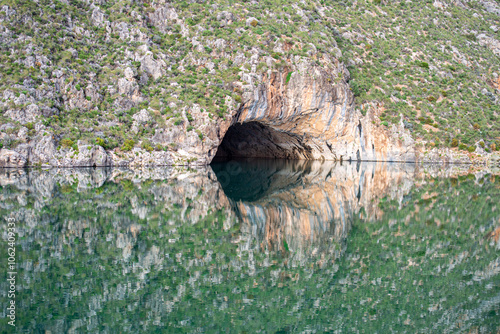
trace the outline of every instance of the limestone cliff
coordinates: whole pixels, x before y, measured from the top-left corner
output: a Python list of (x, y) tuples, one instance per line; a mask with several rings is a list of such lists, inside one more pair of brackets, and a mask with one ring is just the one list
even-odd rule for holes
[(379, 125), (374, 125), (371, 113), (364, 117), (354, 106), (354, 98), (348, 83), (349, 73), (343, 64), (334, 59), (335, 66), (329, 70), (307, 63), (301, 64), (279, 73), (275, 72), (263, 76), (262, 81), (257, 88), (244, 94), (244, 102), (229, 119), (234, 127), (230, 129), (220, 147), (219, 156), (242, 157), (259, 157), (333, 161), (348, 160), (383, 161), (394, 161), (415, 162), (414, 142), (409, 133), (402, 127), (395, 127), (389, 130)]
[[(191, 123), (204, 134), (203, 138), (172, 126), (158, 128), (152, 139), (155, 144), (167, 145), (175, 143), (175, 150), (164, 152), (150, 152), (135, 148), (131, 152), (107, 151), (98, 145), (91, 145), (79, 140), (76, 150), (56, 150), (56, 143), (52, 135), (37, 137), (13, 150), (2, 150), (0, 164), (8, 167), (32, 165), (39, 163), (54, 166), (117, 166), (138, 165), (209, 164), (214, 158), (241, 157), (259, 157), (306, 160), (353, 161), (389, 161), (416, 162), (418, 156), (413, 139), (403, 124), (386, 127), (381, 125), (372, 107), (364, 117), (355, 107), (353, 95), (349, 86), (349, 71), (337, 60), (331, 57), (329, 66), (319, 66), (305, 61), (298, 66), (292, 65), (283, 71), (270, 71), (255, 78), (257, 86), (254, 90), (244, 86), (243, 103), (233, 105), (225, 119), (216, 121), (209, 119), (197, 105), (187, 111), (195, 120)], [(133, 132), (152, 119), (144, 109), (134, 116)], [(41, 124), (40, 130), (47, 129)], [(443, 160), (438, 158), (433, 161)]]

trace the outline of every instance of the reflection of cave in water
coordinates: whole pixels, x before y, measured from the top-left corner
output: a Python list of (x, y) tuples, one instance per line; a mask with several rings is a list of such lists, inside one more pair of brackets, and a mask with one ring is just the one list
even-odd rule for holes
[(213, 163), (212, 167), (233, 209), (242, 223), (241, 230), (248, 238), (247, 249), (257, 247), (263, 250), (272, 250), (291, 251), (298, 256), (339, 257), (345, 247), (348, 232), (351, 227), (354, 215), (363, 206), (370, 216), (377, 213), (377, 209), (372, 202), (373, 198), (383, 195), (398, 184), (387, 178), (390, 173), (391, 177), (397, 177), (393, 170), (388, 173), (383, 173), (380, 165), (365, 163), (347, 163), (343, 165), (332, 162), (272, 160), (257, 160), (232, 160), (226, 163)]
[[(313, 162), (300, 161), (302, 162), (282, 160), (257, 159), (255, 160), (232, 160), (228, 162), (215, 162), (211, 164), (212, 169), (216, 174), (217, 178), (223, 189), (225, 194), (233, 201), (238, 201), (253, 202), (258, 200), (277, 189), (282, 190), (288, 188), (293, 188), (300, 180), (301, 171), (296, 174), (294, 166), (308, 166)], [(306, 170), (302, 167), (301, 170)]]
[(310, 256), (336, 258), (341, 255), (345, 247), (348, 233), (352, 225), (353, 217), (363, 206), (365, 218), (373, 219), (382, 214), (378, 208), (376, 199), (389, 195), (396, 198), (400, 192), (408, 191), (412, 184), (413, 165), (370, 163), (338, 163), (332, 162), (255, 159), (247, 160), (234, 160), (224, 163), (215, 163), (211, 165), (234, 211), (242, 223), (241, 230), (247, 238), (246, 249), (257, 248), (264, 250), (292, 251), (294, 255), (305, 259)]

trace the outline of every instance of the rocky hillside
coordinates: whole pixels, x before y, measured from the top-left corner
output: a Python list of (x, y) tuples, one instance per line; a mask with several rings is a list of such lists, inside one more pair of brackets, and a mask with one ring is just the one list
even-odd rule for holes
[[(311, 1), (235, 1), (231, 0), (193, 1), (106, 1), (0, 0), (0, 166), (46, 165), (58, 166), (200, 164), (210, 163), (215, 156), (257, 156), (332, 160), (345, 159), (408, 161), (425, 160), (470, 161), (500, 148), (500, 80), (499, 3), (492, 1)], [(245, 125), (233, 135), (236, 123)]]

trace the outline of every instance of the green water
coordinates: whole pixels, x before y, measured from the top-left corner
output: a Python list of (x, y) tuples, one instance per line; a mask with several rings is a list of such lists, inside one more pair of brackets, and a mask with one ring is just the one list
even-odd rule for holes
[[(471, 174), (465, 170), (392, 164), (330, 164), (258, 160), (221, 163), (203, 169), (163, 168), (135, 170), (115, 169), (0, 170), (0, 230), (1, 234), (0, 331), (35, 333), (128, 333), (151, 332), (193, 333), (493, 333), (500, 331), (500, 177), (483, 172)], [(7, 325), (7, 218), (14, 218), (17, 224), (16, 259), (16, 328)]]

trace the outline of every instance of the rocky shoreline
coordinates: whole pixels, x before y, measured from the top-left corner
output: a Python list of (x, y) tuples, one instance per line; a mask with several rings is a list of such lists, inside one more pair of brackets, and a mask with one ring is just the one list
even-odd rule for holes
[[(62, 153), (49, 159), (47, 163), (29, 163), (24, 155), (14, 150), (0, 149), (0, 168), (40, 168), (38, 167), (55, 168), (96, 167), (146, 167), (205, 166), (209, 164), (205, 162), (201, 163), (197, 161), (175, 161), (165, 152), (149, 152), (139, 149), (134, 150), (131, 152), (110, 152), (97, 145), (80, 145), (80, 153), (68, 158)], [(414, 161), (348, 160), (327, 160), (325, 161), (349, 162), (370, 162), (424, 164), (461, 165), (468, 165), (480, 167), (487, 167), (495, 169), (500, 169), (500, 155), (491, 153), (483, 155), (458, 153), (451, 150), (443, 150), (435, 149), (429, 152), (425, 152), (418, 155), (419, 158)], [(291, 160), (308, 160), (306, 159), (288, 159)]]

